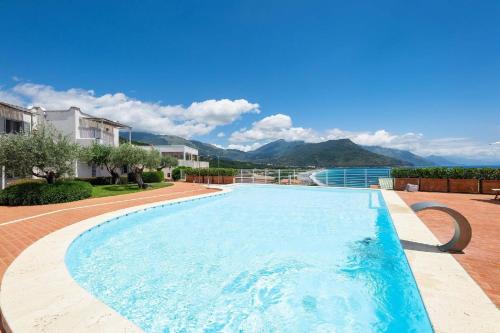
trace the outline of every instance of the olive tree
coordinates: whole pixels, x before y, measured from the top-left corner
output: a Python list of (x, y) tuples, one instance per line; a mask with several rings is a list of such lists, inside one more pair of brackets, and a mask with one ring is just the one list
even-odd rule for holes
[(90, 146), (83, 149), (82, 154), (82, 159), (90, 165), (95, 165), (104, 168), (108, 171), (112, 178), (112, 184), (116, 184), (120, 181), (120, 176), (119, 171), (122, 165), (123, 164), (117, 164), (113, 157), (114, 152), (117, 148), (107, 145), (100, 144), (95, 142)]
[(80, 147), (71, 141), (69, 137), (65, 136), (59, 132), (52, 126), (45, 124), (41, 124), (30, 133), (24, 133), (12, 134), (0, 136), (0, 165), (4, 165), (8, 171), (20, 176), (34, 176), (46, 179), (49, 184), (53, 184), (58, 178), (64, 175), (71, 176), (74, 170), (74, 164), (80, 153)]
[(127, 143), (121, 145), (113, 151), (111, 159), (115, 165), (127, 165), (130, 171), (133, 175), (140, 189), (146, 187), (142, 178), (142, 175), (145, 168), (155, 169), (159, 165), (161, 156), (158, 150), (152, 149), (145, 149)]
[(178, 160), (175, 158), (171, 156), (161, 156), (160, 162), (156, 169), (158, 170), (156, 171), (161, 171), (162, 169), (167, 167), (170, 168), (174, 167), (178, 165)]

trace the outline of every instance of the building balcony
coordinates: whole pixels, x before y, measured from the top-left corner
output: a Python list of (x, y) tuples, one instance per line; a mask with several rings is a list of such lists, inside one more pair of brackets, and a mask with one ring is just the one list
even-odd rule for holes
[(180, 159), (179, 161), (178, 159), (178, 166), (190, 167), (193, 168), (208, 168), (209, 166), (209, 162), (203, 161), (188, 160), (184, 160)]

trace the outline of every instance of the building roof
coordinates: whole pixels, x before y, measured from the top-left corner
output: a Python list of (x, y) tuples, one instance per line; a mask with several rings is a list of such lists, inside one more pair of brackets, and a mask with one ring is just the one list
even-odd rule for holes
[(72, 109), (77, 109), (85, 119), (101, 122), (104, 124), (119, 128), (132, 128), (131, 126), (115, 121), (106, 118), (98, 117), (93, 116), (82, 111), (77, 107), (70, 107), (69, 109), (63, 110), (46, 110), (46, 112), (66, 112), (71, 110)]
[(127, 125), (114, 121), (105, 118), (95, 117), (84, 117), (87, 119), (96, 121), (119, 128), (132, 128), (131, 126)]
[(0, 101), (0, 105), (2, 105), (16, 110), (25, 113), (32, 114), (35, 113), (26, 108), (19, 106), (4, 102)]

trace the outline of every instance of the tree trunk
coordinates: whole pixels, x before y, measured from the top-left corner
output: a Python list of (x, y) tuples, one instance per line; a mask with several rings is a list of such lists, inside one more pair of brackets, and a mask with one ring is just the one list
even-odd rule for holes
[(49, 172), (47, 175), (46, 179), (47, 179), (48, 184), (54, 184), (56, 180), (56, 176), (54, 172)]
[(115, 185), (119, 183), (120, 179), (120, 175), (115, 171), (113, 170), (108, 171), (110, 172), (112, 179), (112, 184), (116, 184)]
[(145, 188), (145, 184), (142, 178), (142, 175), (143, 169), (138, 168), (134, 170), (134, 173), (135, 179), (140, 189), (141, 187), (141, 189)]

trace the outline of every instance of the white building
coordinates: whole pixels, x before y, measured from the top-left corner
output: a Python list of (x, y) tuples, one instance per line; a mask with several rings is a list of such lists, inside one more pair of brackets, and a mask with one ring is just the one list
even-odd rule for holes
[(30, 132), (37, 122), (37, 114), (31, 110), (22, 107), (9, 104), (8, 103), (0, 102), (0, 134), (5, 134), (16, 133), (24, 131), (26, 132)]
[[(5, 134), (13, 134), (21, 132), (31, 132), (38, 122), (38, 115), (31, 110), (18, 106), (9, 104), (4, 102), (0, 102), (0, 135)], [(5, 166), (0, 166), (0, 176), (1, 178), (0, 189), (4, 189), (7, 183)]]
[(209, 168), (209, 162), (199, 160), (199, 154), (197, 149), (188, 146), (182, 145), (154, 145), (153, 147), (157, 150), (164, 156), (172, 156), (178, 160), (178, 166), (182, 166), (196, 168)]
[[(129, 143), (131, 140), (131, 127), (121, 123), (107, 119), (92, 116), (83, 112), (77, 107), (71, 107), (66, 110), (45, 110), (39, 107), (35, 107), (28, 109), (2, 102), (0, 102), (0, 134), (17, 133), (23, 131), (31, 131), (39, 123), (44, 121), (52, 125), (62, 133), (70, 138), (74, 142), (83, 146), (89, 146), (94, 142), (115, 146), (119, 146), (119, 132), (124, 129), (128, 131)], [(183, 145), (157, 145), (155, 146), (143, 146), (147, 149), (153, 147), (158, 150), (165, 156), (172, 156), (178, 160), (178, 165), (187, 167), (198, 168), (209, 168), (209, 162), (199, 160), (199, 154), (197, 149)], [(81, 161), (75, 161), (74, 176), (86, 178), (91, 177), (100, 177), (110, 176), (106, 169), (94, 166), (90, 166), (86, 163)], [(166, 167), (165, 174), (169, 179), (172, 170)]]
[[(48, 123), (51, 124), (65, 135), (69, 136), (74, 142), (84, 146), (89, 146), (94, 142), (114, 146), (119, 146), (119, 131), (126, 128), (129, 132), (129, 142), (131, 137), (131, 127), (112, 120), (92, 116), (83, 112), (77, 107), (71, 107), (66, 110), (43, 110), (39, 108), (32, 108), (39, 114), (43, 115), (43, 119)], [(74, 177), (84, 177), (82, 178), (93, 177), (110, 176), (106, 169), (94, 166), (90, 166), (86, 163), (81, 161), (75, 161)]]
[[(162, 156), (170, 156), (175, 158), (178, 162), (178, 166), (182, 166), (194, 168), (209, 168), (209, 162), (199, 160), (199, 154), (197, 149), (188, 146), (182, 145), (153, 145), (151, 146), (143, 146), (144, 149), (155, 149), (159, 151)], [(165, 178), (169, 179), (171, 178), (172, 168), (163, 168)]]

